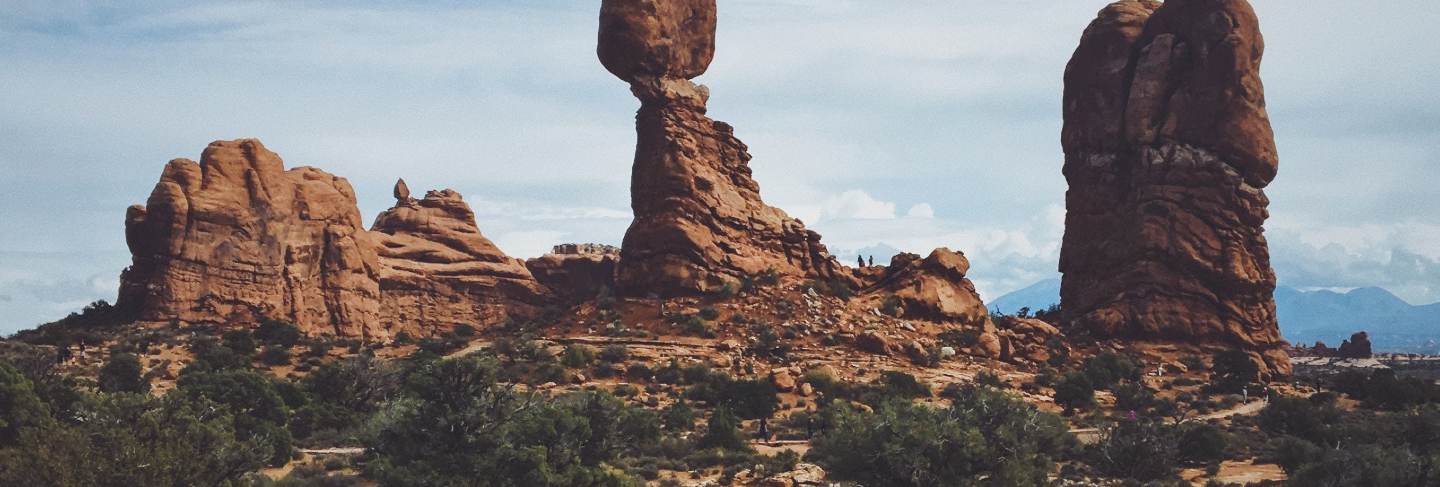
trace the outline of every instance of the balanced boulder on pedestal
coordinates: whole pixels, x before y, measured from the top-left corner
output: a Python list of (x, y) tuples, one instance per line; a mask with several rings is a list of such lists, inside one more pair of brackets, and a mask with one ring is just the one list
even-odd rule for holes
[(598, 54), (606, 69), (628, 83), (641, 104), (637, 117), (637, 143), (631, 183), (631, 202), (635, 217), (624, 238), (617, 273), (619, 291), (632, 296), (698, 294), (771, 270), (785, 276), (853, 279), (820, 244), (820, 236), (780, 210), (764, 204), (748, 163), (752, 157), (729, 125), (705, 117), (708, 89), (689, 81), (706, 70), (715, 52), (716, 5), (714, 0), (605, 0), (601, 7)]

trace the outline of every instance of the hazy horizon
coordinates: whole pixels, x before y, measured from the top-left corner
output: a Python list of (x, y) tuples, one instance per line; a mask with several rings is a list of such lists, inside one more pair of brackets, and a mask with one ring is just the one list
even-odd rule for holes
[[(594, 57), (598, 2), (547, 0), (417, 5), (363, 2), (178, 2), (112, 3), (8, 1), (0, 11), (0, 126), (7, 135), (0, 162), (11, 195), (0, 206), (0, 334), (56, 319), (96, 299), (114, 300), (120, 271), (130, 262), (123, 231), (125, 207), (145, 200), (168, 159), (193, 158), (212, 140), (257, 137), (290, 166), (311, 165), (350, 179), (367, 222), (391, 204), (390, 187), (401, 176), (415, 192), (454, 187), (474, 207), (481, 230), (512, 256), (531, 257), (563, 241), (618, 244), (630, 219), (628, 188), (637, 101)], [(1063, 226), (1065, 184), (1059, 143), (1061, 75), (1082, 31), (1107, 0), (886, 3), (834, 0), (719, 0), (718, 55), (700, 82), (711, 88), (710, 116), (731, 123), (756, 159), (751, 163), (766, 202), (804, 220), (838, 256), (880, 244), (920, 254), (943, 245), (966, 252), (973, 264), (972, 277), (987, 300), (1054, 276)], [(1266, 230), (1280, 284), (1303, 289), (1381, 287), (1416, 305), (1440, 301), (1440, 103), (1429, 86), (1440, 70), (1440, 47), (1430, 39), (1425, 20), (1440, 18), (1440, 4), (1406, 0), (1356, 9), (1348, 1), (1256, 1), (1267, 46), (1262, 74), (1281, 159)]]

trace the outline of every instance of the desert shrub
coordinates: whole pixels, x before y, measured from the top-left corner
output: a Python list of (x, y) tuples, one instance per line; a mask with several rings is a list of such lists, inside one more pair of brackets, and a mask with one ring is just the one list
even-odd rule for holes
[(417, 369), (406, 379), (406, 400), (391, 403), (379, 425), (371, 451), (374, 458), (365, 464), (366, 475), (385, 485), (468, 485), (484, 478), (484, 485), (507, 486), (639, 485), (638, 481), (606, 464), (640, 446), (657, 442), (656, 418), (633, 410), (614, 397), (603, 393), (578, 393), (548, 401), (536, 395), (516, 392), (496, 381), (498, 365), (491, 357), (473, 356), (443, 360)]
[(662, 425), (665, 429), (675, 431), (687, 431), (693, 428), (696, 416), (692, 408), (682, 399), (678, 399), (662, 411), (661, 418)]
[(234, 428), (237, 437), (261, 445), (266, 451), (266, 457), (270, 465), (281, 465), (290, 459), (292, 435), (283, 427), (288, 422), (290, 412), (273, 379), (255, 372), (246, 370), (225, 370), (182, 375), (177, 384), (177, 392), (191, 398), (207, 400), (227, 407), (234, 415)]
[(720, 317), (720, 313), (715, 308), (710, 306), (699, 308), (698, 315), (700, 318), (708, 321), (712, 321), (716, 320)]
[(143, 375), (142, 367), (138, 357), (133, 354), (123, 353), (112, 355), (104, 366), (100, 369), (98, 379), (98, 387), (103, 392), (114, 392), (147, 393), (150, 388), (150, 383)]
[(257, 347), (252, 333), (248, 330), (232, 330), (225, 332), (222, 336), (222, 341), (223, 345), (238, 354), (243, 356), (248, 357), (254, 354)]
[(621, 363), (628, 359), (628, 351), (624, 345), (615, 344), (604, 346), (597, 356), (601, 360), (611, 363)]
[(1061, 338), (1052, 336), (1046, 340), (1045, 345), (1047, 351), (1050, 355), (1047, 364), (1053, 367), (1062, 367), (1070, 361), (1070, 349)]
[(1219, 392), (1238, 393), (1255, 383), (1259, 378), (1259, 368), (1245, 352), (1237, 350), (1227, 350), (1215, 354), (1212, 359), (1211, 378), (1212, 387)]
[(285, 321), (269, 319), (263, 319), (253, 334), (254, 339), (269, 344), (290, 347), (296, 345), (302, 337), (301, 331), (294, 325)]
[(713, 338), (715, 335), (709, 323), (700, 317), (695, 315), (686, 315), (679, 318), (676, 324), (680, 327), (681, 332), (686, 335), (707, 338)]
[(1005, 384), (998, 374), (988, 371), (983, 371), (975, 375), (975, 383), (979, 385), (997, 388), (1004, 388)]
[[(260, 468), (268, 455), (267, 448), (239, 437), (233, 427), (235, 422), (226, 407), (178, 393), (156, 398), (141, 394), (103, 394), (86, 401), (80, 408), (82, 421), (46, 421), (21, 427), (13, 441), (0, 442), (0, 485), (239, 485), (245, 475)], [(5, 383), (4, 371), (0, 369), (0, 384)]]
[(751, 328), (752, 332), (756, 333), (757, 339), (747, 347), (747, 354), (751, 356), (781, 360), (786, 359), (792, 347), (778, 335), (772, 327), (765, 325), (756, 325)]
[(1143, 412), (1151, 408), (1155, 403), (1155, 393), (1140, 382), (1122, 384), (1112, 387), (1112, 392), (1115, 398), (1115, 409), (1122, 411)]
[[(929, 387), (922, 383), (915, 377), (909, 373), (897, 371), (882, 371), (876, 384), (878, 390), (874, 392), (880, 396), (888, 398), (927, 398), (932, 396), (932, 392)], [(879, 399), (866, 402), (879, 403)]]
[(1184, 428), (1179, 439), (1179, 451), (1182, 458), (1188, 461), (1203, 463), (1217, 462), (1223, 460), (1229, 441), (1228, 435), (1218, 427), (1208, 424), (1199, 424)]
[(727, 408), (722, 406), (716, 409), (707, 424), (705, 433), (697, 441), (696, 446), (700, 448), (713, 448), (725, 450), (750, 450), (744, 438), (743, 433), (739, 430), (740, 420)]
[(190, 349), (194, 356), (194, 360), (181, 371), (182, 376), (190, 373), (197, 372), (215, 371), (237, 369), (248, 369), (250, 365), (250, 360), (248, 355), (236, 352), (233, 348), (221, 345), (211, 338), (207, 337), (200, 337), (190, 342)]
[(1112, 352), (1103, 352), (1086, 360), (1083, 367), (1083, 372), (1094, 388), (1099, 389), (1107, 389), (1123, 380), (1138, 381), (1141, 375), (1141, 369), (1137, 364), (1128, 358)]
[(705, 380), (694, 383), (686, 392), (686, 397), (693, 400), (701, 401), (716, 407), (725, 409), (734, 414), (746, 419), (757, 419), (771, 416), (779, 405), (775, 387), (770, 381), (754, 379), (736, 380), (724, 374), (710, 374)]
[(1178, 467), (1179, 451), (1178, 433), (1175, 428), (1158, 421), (1140, 420), (1124, 420), (1102, 428), (1100, 440), (1086, 449), (1088, 464), (1105, 474), (1113, 477), (1146, 481), (1160, 480), (1173, 476)]
[(806, 458), (823, 466), (834, 479), (854, 481), (866, 485), (909, 486), (954, 485), (1044, 485), (1053, 466), (1053, 459), (1067, 449), (1073, 440), (1063, 421), (992, 389), (976, 388), (962, 395), (948, 409), (937, 409), (904, 401), (885, 402), (872, 413), (861, 412), (841, 403), (826, 409), (828, 429), (812, 441), (813, 446)]
[(286, 365), (290, 363), (291, 358), (289, 350), (283, 346), (277, 345), (269, 345), (261, 352), (260, 357), (261, 362), (267, 365), (273, 366)]
[(1259, 426), (1264, 430), (1274, 435), (1291, 435), (1314, 442), (1323, 442), (1325, 437), (1324, 425), (1327, 421), (1327, 416), (1332, 416), (1305, 399), (1289, 397), (1276, 397), (1260, 413), (1258, 419)]
[(626, 369), (626, 377), (633, 381), (648, 382), (653, 378), (654, 373), (650, 367), (642, 362), (629, 365)]
[(565, 347), (561, 354), (560, 363), (566, 367), (574, 369), (583, 368), (588, 366), (595, 360), (595, 349), (584, 345), (573, 344)]
[(684, 379), (683, 374), (683, 370), (676, 359), (672, 358), (666, 365), (655, 371), (654, 378), (655, 382), (662, 384), (678, 384)]
[(1192, 372), (1198, 372), (1206, 369), (1204, 361), (1200, 356), (1192, 355), (1186, 355), (1180, 358), (1180, 363), (1186, 367), (1187, 371)]
[(1065, 414), (1069, 415), (1078, 410), (1088, 409), (1095, 404), (1095, 389), (1087, 375), (1079, 372), (1071, 372), (1062, 377), (1059, 382), (1054, 385), (1054, 401), (1064, 408)]

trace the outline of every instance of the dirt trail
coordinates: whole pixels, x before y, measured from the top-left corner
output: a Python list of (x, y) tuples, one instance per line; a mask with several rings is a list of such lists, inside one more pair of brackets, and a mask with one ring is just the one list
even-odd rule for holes
[[(1248, 415), (1257, 413), (1268, 405), (1268, 398), (1248, 403), (1229, 409), (1182, 420), (1182, 422), (1205, 421), (1230, 417), (1240, 415)], [(1076, 435), (1082, 443), (1091, 444), (1099, 440), (1100, 428), (1077, 428), (1070, 430), (1072, 434)]]

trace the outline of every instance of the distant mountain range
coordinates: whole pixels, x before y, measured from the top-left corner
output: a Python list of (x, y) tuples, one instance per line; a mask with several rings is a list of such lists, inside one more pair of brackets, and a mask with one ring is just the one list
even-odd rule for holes
[[(1376, 351), (1440, 354), (1440, 303), (1418, 306), (1410, 304), (1381, 288), (1358, 288), (1345, 293), (1330, 291), (1305, 291), (1281, 286), (1275, 293), (1277, 312), (1283, 336), (1293, 344), (1312, 344), (1318, 340), (1333, 348), (1356, 331), (1367, 331)], [(1060, 280), (1048, 279), (1000, 297), (988, 303), (991, 310), (1011, 314), (1024, 307), (1039, 311), (1059, 301)]]

